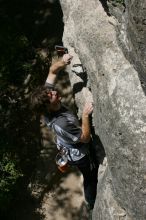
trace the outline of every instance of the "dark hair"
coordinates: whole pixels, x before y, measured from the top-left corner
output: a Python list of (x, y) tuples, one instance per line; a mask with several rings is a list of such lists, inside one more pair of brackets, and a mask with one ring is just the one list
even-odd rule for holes
[(30, 101), (31, 109), (37, 113), (43, 113), (47, 112), (47, 108), (49, 104), (50, 103), (48, 93), (52, 90), (44, 86), (40, 86), (36, 88), (34, 92), (33, 91), (30, 97)]

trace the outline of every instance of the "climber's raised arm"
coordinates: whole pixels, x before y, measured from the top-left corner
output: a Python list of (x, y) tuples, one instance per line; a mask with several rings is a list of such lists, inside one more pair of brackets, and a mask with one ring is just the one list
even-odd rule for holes
[(51, 66), (49, 70), (48, 76), (46, 80), (46, 83), (53, 84), (54, 84), (56, 77), (59, 71), (65, 68), (66, 66), (66, 65), (70, 64), (70, 62), (72, 58), (73, 57), (69, 54), (64, 54), (62, 58), (53, 64)]
[(80, 141), (84, 143), (88, 143), (90, 140), (91, 137), (90, 134), (91, 136), (90, 125), (89, 115), (92, 113), (93, 109), (93, 105), (90, 101), (89, 103), (86, 103), (83, 109), (82, 118), (82, 131), (80, 139)]

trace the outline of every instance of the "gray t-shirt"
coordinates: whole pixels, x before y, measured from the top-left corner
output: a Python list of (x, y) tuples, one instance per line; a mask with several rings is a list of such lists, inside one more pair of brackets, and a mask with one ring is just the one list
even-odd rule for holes
[[(82, 143), (80, 142), (80, 138), (82, 131), (78, 120), (76, 116), (64, 106), (62, 105), (59, 111), (49, 113), (48, 116), (46, 113), (45, 118), (45, 120), (48, 127), (52, 128), (55, 133), (57, 137), (57, 146), (61, 146), (66, 148), (68, 152), (67, 156), (69, 161), (77, 161), (84, 157), (87, 154), (88, 150), (88, 144)], [(53, 89), (52, 85), (47, 83), (44, 85), (51, 89)]]
[(80, 137), (82, 132), (81, 128), (77, 119), (73, 114), (73, 113), (69, 111), (66, 107), (62, 106), (61, 107), (59, 111), (50, 113), (49, 115), (45, 115), (45, 120), (48, 127), (52, 128), (57, 137), (57, 144), (58, 146), (67, 148), (68, 152), (68, 160), (73, 161), (77, 161), (84, 157), (87, 154), (88, 148), (87, 144), (83, 143), (80, 142)]

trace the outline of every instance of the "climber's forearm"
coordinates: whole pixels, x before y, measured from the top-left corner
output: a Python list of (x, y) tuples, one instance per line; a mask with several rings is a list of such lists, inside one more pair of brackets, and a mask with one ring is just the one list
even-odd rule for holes
[(59, 71), (65, 68), (67, 64), (65, 63), (63, 59), (61, 60), (60, 60), (53, 64), (50, 68), (46, 82), (52, 84), (54, 84), (56, 77)]
[(93, 106), (91, 102), (87, 103), (86, 103), (83, 109), (82, 118), (82, 133), (80, 139), (80, 141), (84, 143), (88, 143), (90, 140), (90, 133), (91, 135), (90, 127), (90, 123), (89, 116), (92, 112), (93, 110)]
[(83, 114), (82, 117), (82, 132), (81, 136), (80, 141), (84, 143), (88, 143), (89, 142), (91, 137), (90, 138), (91, 131), (90, 130), (90, 126), (89, 115)]
[(52, 65), (51, 65), (48, 76), (46, 82), (52, 84), (54, 84), (56, 77), (59, 71), (63, 69), (69, 64), (70, 64), (70, 63), (72, 59), (74, 57), (69, 54), (64, 54), (61, 60), (58, 61)]

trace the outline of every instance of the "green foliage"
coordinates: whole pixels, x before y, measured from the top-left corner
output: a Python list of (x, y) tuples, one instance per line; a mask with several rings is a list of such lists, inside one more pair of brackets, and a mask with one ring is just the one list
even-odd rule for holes
[[(1, 37), (0, 37), (3, 43), (1, 44), (0, 69), (0, 82), (1, 86), (0, 95), (0, 114), (1, 112), (0, 124), (2, 125), (0, 129), (1, 136), (0, 145), (0, 213), (5, 214), (12, 204), (17, 200), (17, 196), (23, 187), (24, 181), (22, 181), (25, 177), (30, 175), (29, 172), (32, 172), (34, 159), (36, 155), (33, 142), (33, 140), (35, 144), (35, 141), (32, 136), (33, 136), (33, 132), (29, 131), (34, 127), (28, 128), (31, 120), (31, 114), (27, 112), (29, 112), (27, 98), (25, 98), (26, 92), (27, 90), (29, 92), (33, 82), (31, 81), (26, 85), (23, 84), (28, 74), (35, 75), (35, 70), (37, 74), (37, 69), (39, 57), (36, 52), (31, 43), (28, 39), (25, 34), (14, 34), (12, 29), (10, 28), (7, 33), (3, 30)], [(46, 63), (42, 61), (42, 66)], [(36, 58), (35, 65), (33, 63)], [(34, 151), (34, 155), (31, 155), (33, 151)], [(31, 150), (28, 148), (31, 147)], [(27, 170), (28, 167), (29, 173)]]
[[(0, 213), (4, 216), (8, 214), (7, 211), (23, 196), (25, 196), (28, 182), (34, 168), (36, 158), (38, 154), (39, 134), (39, 126), (33, 125), (36, 123), (32, 118), (32, 114), (29, 109), (29, 105), (28, 98), (32, 88), (40, 84), (46, 76), (50, 63), (50, 58), (41, 56), (41, 49), (34, 48), (31, 42), (25, 34), (20, 33), (16, 35), (10, 27), (6, 35), (4, 30), (0, 37), (3, 43), (0, 45), (1, 49), (0, 62), (0, 82), (1, 86), (0, 91), (0, 114), (1, 112), (0, 122), (1, 126), (0, 131), (1, 138), (0, 143)], [(31, 77), (27, 84), (23, 84), (29, 74)]]
[(9, 157), (10, 156), (7, 156), (3, 155), (3, 157), (0, 163), (0, 170), (1, 174), (0, 185), (0, 189), (4, 191), (5, 192), (9, 192), (11, 187), (16, 183), (17, 179), (21, 176), (23, 176), (16, 168), (16, 161), (12, 161)]
[[(23, 197), (27, 190), (27, 186), (30, 178), (35, 167), (36, 158), (38, 158), (40, 142), (39, 124), (35, 119), (29, 108), (28, 98), (33, 88), (42, 83), (44, 83), (50, 64), (50, 50), (54, 49), (54, 44), (58, 44), (58, 39), (61, 39), (63, 28), (63, 23), (61, 18), (62, 14), (56, 10), (57, 0), (55, 4), (50, 4), (46, 1), (22, 0), (20, 5), (20, 0), (2, 0), (0, 12), (1, 17), (0, 22), (1, 31), (0, 38), (0, 115), (1, 113), (0, 122), (0, 175), (0, 213), (4, 212), (9, 215), (8, 210), (14, 210), (10, 207), (15, 207), (15, 202), (19, 201), (20, 197)], [(0, 214), (0, 219), (3, 219)], [(43, 15), (48, 15), (47, 17)]]
[[(30, 59), (32, 58), (32, 51), (30, 54), (29, 50), (31, 45), (29, 43), (28, 39), (23, 35), (17, 36), (17, 37), (12, 35), (11, 37), (3, 39), (3, 45), (1, 46), (1, 50), (2, 56), (0, 56), (0, 80), (1, 84), (3, 87), (7, 85), (9, 84), (7, 83), (13, 83), (18, 85), (19, 84), (23, 82), (23, 77), (24, 79), (25, 74), (32, 71), (31, 64), (29, 60)], [(9, 33), (7, 34), (11, 35), (11, 33)], [(26, 69), (26, 65), (27, 67), (27, 72)]]
[(0, 177), (0, 209), (2, 210), (6, 210), (10, 203), (12, 198), (13, 198), (13, 194), (16, 188), (16, 184), (18, 179), (24, 175), (16, 168), (17, 161), (13, 159), (11, 159), (11, 156), (7, 153), (2, 154), (1, 152), (0, 161)]

